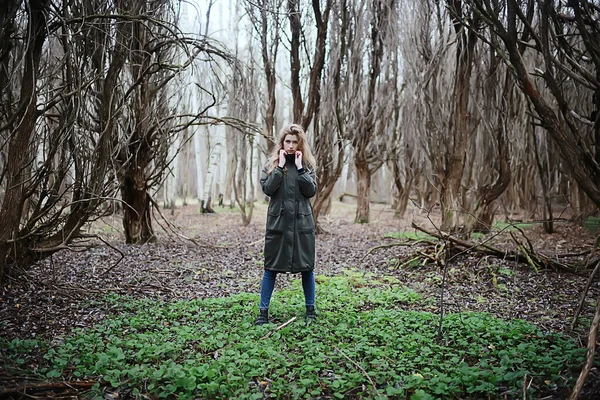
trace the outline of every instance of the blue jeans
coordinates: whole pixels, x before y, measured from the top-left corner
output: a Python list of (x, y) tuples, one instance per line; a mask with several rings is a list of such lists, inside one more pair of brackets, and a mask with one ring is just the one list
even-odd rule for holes
[[(277, 272), (269, 270), (264, 270), (261, 287), (260, 300), (260, 309), (268, 309), (270, 304), (271, 297), (274, 289)], [(305, 306), (315, 306), (316, 288), (314, 275), (313, 271), (301, 272), (302, 276), (302, 283), (305, 299)]]

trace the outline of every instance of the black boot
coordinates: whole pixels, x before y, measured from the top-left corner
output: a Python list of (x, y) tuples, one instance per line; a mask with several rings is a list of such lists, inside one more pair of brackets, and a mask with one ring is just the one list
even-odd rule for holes
[(306, 323), (309, 324), (315, 322), (317, 317), (314, 306), (306, 306), (306, 310), (305, 319)]
[(269, 323), (268, 313), (268, 309), (260, 309), (260, 313), (255, 323), (255, 325), (263, 325)]

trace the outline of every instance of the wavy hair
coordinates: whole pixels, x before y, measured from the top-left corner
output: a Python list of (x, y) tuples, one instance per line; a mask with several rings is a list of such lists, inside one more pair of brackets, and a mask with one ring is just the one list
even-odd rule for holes
[(277, 145), (273, 146), (273, 149), (267, 171), (267, 173), (271, 173), (278, 165), (279, 161), (279, 151), (284, 148), (283, 142), (287, 135), (295, 135), (298, 139), (298, 143), (297, 150), (302, 152), (303, 156), (303, 167), (311, 170), (315, 168), (316, 162), (311, 150), (304, 130), (301, 125), (295, 124), (291, 124), (282, 128), (279, 133), (278, 138)]

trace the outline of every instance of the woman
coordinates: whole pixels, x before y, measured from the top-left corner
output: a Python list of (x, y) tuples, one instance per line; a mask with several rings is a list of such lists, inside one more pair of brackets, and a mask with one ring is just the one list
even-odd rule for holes
[(277, 273), (301, 273), (306, 307), (306, 322), (316, 321), (315, 304), (315, 281), (313, 272), (315, 261), (315, 227), (312, 209), (309, 199), (316, 194), (315, 160), (312, 154), (303, 129), (300, 125), (292, 124), (282, 129), (270, 160), (262, 171), (260, 182), (264, 193), (270, 197), (267, 219), (264, 252), (265, 259), (260, 298), (260, 314), (255, 324), (262, 325), (269, 322), (268, 311)]

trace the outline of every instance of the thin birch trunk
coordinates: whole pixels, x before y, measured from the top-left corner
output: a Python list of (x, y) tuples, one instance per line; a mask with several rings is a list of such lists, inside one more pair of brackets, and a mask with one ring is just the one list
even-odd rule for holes
[(200, 202), (203, 197), (204, 182), (203, 175), (203, 151), (202, 147), (201, 138), (198, 132), (193, 135), (193, 141), (195, 160), (195, 169), (197, 180), (197, 198)]

